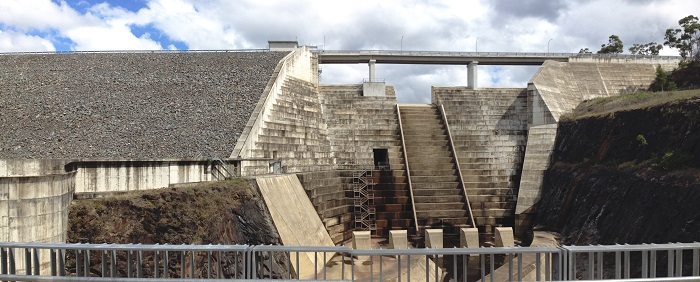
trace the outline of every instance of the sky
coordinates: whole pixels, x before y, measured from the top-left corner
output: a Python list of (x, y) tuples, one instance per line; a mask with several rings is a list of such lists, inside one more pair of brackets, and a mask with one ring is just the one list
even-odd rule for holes
[[(381, 0), (331, 1), (327, 0), (114, 0), (0, 0), (0, 52), (34, 52), (120, 50), (178, 50), (265, 49), (269, 40), (296, 40), (300, 43), (328, 50), (397, 50), (491, 52), (577, 52), (583, 47), (596, 52), (611, 34), (619, 35), (625, 45), (625, 52), (633, 43), (663, 42), (665, 29), (678, 27), (678, 20), (693, 13), (700, 14), (700, 1), (694, 0)], [(459, 86), (467, 84), (467, 69), (463, 66), (401, 65), (377, 65), (377, 76), (395, 87), (399, 103), (430, 103), (430, 86)], [(538, 67), (523, 67), (479, 66), (478, 83), (479, 87), (524, 87)], [(364, 64), (352, 65), (322, 65), (321, 83), (358, 83), (368, 76), (368, 66)], [(664, 47), (661, 55), (678, 55), (677, 50)]]

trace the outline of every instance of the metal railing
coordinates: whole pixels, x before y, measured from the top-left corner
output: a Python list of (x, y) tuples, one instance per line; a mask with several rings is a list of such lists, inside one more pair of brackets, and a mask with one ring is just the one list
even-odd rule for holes
[(416, 235), (420, 236), (419, 232), (419, 228), (416, 210), (414, 191), (413, 190), (411, 176), (408, 158), (407, 153), (406, 144), (404, 135), (403, 124), (401, 117), (400, 107), (399, 104), (396, 104), (397, 120), (398, 120), (400, 136), (404, 162), (405, 166), (406, 176), (408, 186), (411, 200), (411, 205), (413, 216), (413, 222), (415, 227)]
[(355, 250), (340, 246), (323, 247), (319, 246), (235, 245), (179, 245), (0, 243), (0, 281), (144, 281), (153, 279), (157, 281), (175, 278), (192, 281), (229, 279), (264, 280), (274, 279), (316, 281), (342, 280), (385, 281), (449, 281), (498, 281), (525, 280), (544, 281), (588, 279), (594, 280), (629, 281), (697, 281), (700, 277), (700, 243), (592, 246), (476, 248), (415, 249), (383, 249)]
[(464, 196), (466, 202), (469, 215), (470, 219), (471, 227), (476, 228), (474, 217), (469, 199), (468, 198), (467, 189), (464, 180), (459, 160), (457, 155), (457, 151), (454, 144), (452, 134), (444, 107), (441, 101), (436, 105), (438, 105), (441, 116), (446, 128), (450, 146), (454, 159), (458, 173), (460, 183)]

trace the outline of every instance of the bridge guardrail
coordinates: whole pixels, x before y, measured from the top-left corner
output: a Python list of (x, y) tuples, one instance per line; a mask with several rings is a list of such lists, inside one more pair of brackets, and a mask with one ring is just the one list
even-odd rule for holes
[(326, 54), (369, 55), (399, 55), (415, 56), (420, 55), (427, 56), (431, 55), (438, 56), (455, 56), (476, 57), (480, 56), (489, 57), (572, 57), (595, 58), (623, 58), (640, 59), (644, 58), (649, 59), (676, 60), (682, 59), (680, 56), (639, 55), (629, 54), (605, 54), (583, 53), (563, 53), (541, 52), (474, 52), (452, 51), (423, 51), (389, 50), (313, 50), (312, 52), (317, 53), (322, 56)]

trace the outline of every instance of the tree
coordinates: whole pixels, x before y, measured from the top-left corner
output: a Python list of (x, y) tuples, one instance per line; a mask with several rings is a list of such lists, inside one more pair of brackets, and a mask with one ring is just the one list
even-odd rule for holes
[(593, 53), (588, 49), (590, 48), (584, 48), (580, 49), (578, 53), (581, 54), (589, 54)]
[(668, 79), (668, 76), (665, 70), (659, 65), (658, 65), (656, 69), (656, 76), (654, 81), (651, 86), (652, 91), (671, 91), (676, 90), (677, 87), (675, 82), (672, 81)]
[(700, 55), (698, 51), (700, 44), (700, 23), (698, 23), (698, 17), (691, 15), (689, 15), (678, 21), (681, 28), (673, 29), (667, 29), (665, 35), (665, 40), (664, 45), (678, 49), (680, 55), (683, 59), (700, 60)]
[(603, 54), (615, 54), (622, 53), (624, 49), (623, 48), (623, 43), (621, 39), (616, 35), (610, 35), (608, 44), (605, 44), (601, 45), (601, 49), (596, 53)]
[(658, 44), (655, 42), (649, 42), (651, 43), (643, 44), (633, 44), (633, 46), (629, 48), (629, 50), (631, 54), (643, 55), (659, 55), (660, 50), (663, 48), (663, 44)]

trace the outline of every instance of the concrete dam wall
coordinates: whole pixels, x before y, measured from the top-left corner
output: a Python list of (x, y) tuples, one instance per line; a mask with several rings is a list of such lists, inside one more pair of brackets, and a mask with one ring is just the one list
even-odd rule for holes
[(596, 62), (592, 63), (566, 63), (547, 61), (536, 73), (528, 84), (528, 90), (533, 92), (528, 103), (530, 114), (530, 125), (534, 126), (555, 123), (559, 121), (561, 115), (573, 110), (578, 104), (584, 100), (596, 98), (613, 96), (647, 90), (655, 77), (655, 64), (615, 63)]

